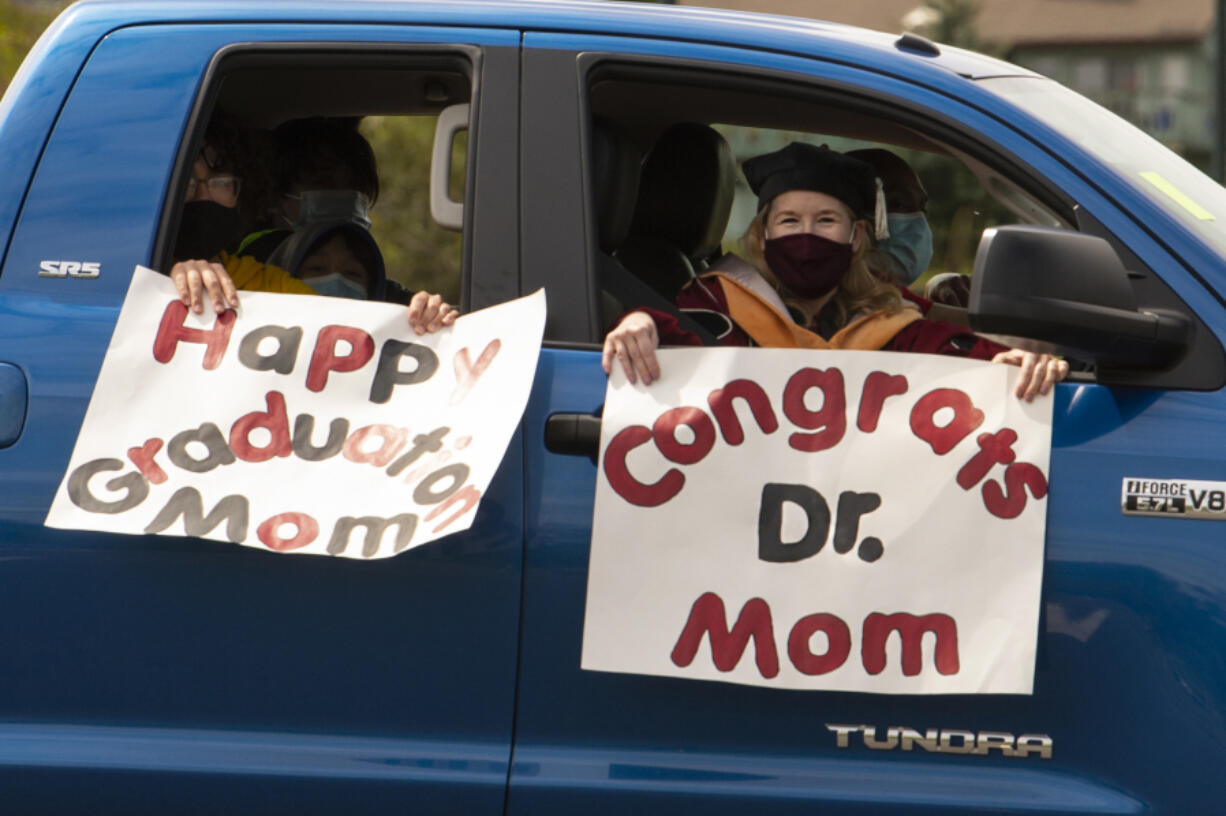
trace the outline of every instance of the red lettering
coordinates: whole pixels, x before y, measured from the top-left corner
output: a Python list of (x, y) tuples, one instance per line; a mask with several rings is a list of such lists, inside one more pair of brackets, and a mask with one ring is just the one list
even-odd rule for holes
[[(373, 355), (375, 347), (374, 342), (370, 335), (358, 328), (338, 325), (328, 325), (321, 329), (313, 350), (306, 381), (307, 388), (314, 392), (322, 391), (326, 385), (329, 372), (335, 371), (343, 373), (359, 369), (369, 361)], [(347, 342), (351, 348), (347, 355), (337, 355), (337, 347), (340, 342)]]
[(453, 364), (457, 380), (457, 384), (450, 397), (449, 404), (454, 405), (463, 400), (495, 358), (501, 347), (501, 340), (495, 337), (485, 348), (479, 356), (475, 364), (470, 363), (469, 353), (467, 347), (461, 349), (454, 355)]
[(1008, 464), (1014, 461), (1015, 454), (1011, 446), (1017, 439), (1017, 433), (1007, 427), (993, 434), (982, 433), (976, 438), (980, 449), (957, 473), (957, 483), (965, 490), (969, 490), (987, 475), (990, 469), (996, 464)]
[(766, 602), (760, 598), (753, 598), (745, 603), (732, 630), (728, 630), (724, 603), (717, 594), (708, 591), (698, 598), (693, 605), (687, 622), (671, 654), (672, 662), (679, 667), (687, 667), (693, 660), (704, 635), (709, 635), (714, 666), (721, 672), (731, 671), (740, 661), (751, 637), (755, 643), (755, 661), (761, 675), (768, 679), (777, 676), (779, 669), (770, 610)]
[(153, 346), (153, 355), (156, 361), (164, 364), (173, 359), (179, 342), (201, 343), (206, 345), (203, 363), (204, 370), (214, 370), (219, 366), (228, 344), (236, 316), (232, 309), (228, 309), (215, 317), (213, 328), (208, 330), (185, 327), (184, 322), (188, 309), (182, 302), (176, 300), (169, 303), (164, 311)]
[[(266, 394), (267, 412), (254, 411), (241, 417), (232, 425), (229, 440), (229, 444), (235, 455), (247, 462), (264, 462), (276, 457), (289, 457), (293, 451), (284, 395), (279, 392), (271, 391)], [(251, 444), (249, 437), (251, 432), (257, 428), (264, 428), (271, 434), (267, 444), (261, 447)]]
[(129, 448), (127, 452), (129, 458), (147, 480), (153, 484), (160, 484), (166, 482), (168, 477), (163, 469), (152, 460), (163, 446), (163, 440), (159, 438), (150, 438), (142, 446)]
[(888, 397), (903, 395), (908, 389), (908, 381), (904, 375), (892, 375), (879, 371), (873, 371), (866, 377), (862, 390), (857, 421), (858, 429), (868, 434), (876, 430), (884, 403)]
[[(264, 545), (274, 551), (283, 552), (301, 548), (313, 542), (319, 533), (318, 523), (308, 514), (297, 512), (287, 512), (273, 516), (262, 523), (257, 530), (257, 536)], [(279, 528), (285, 524), (293, 524), (297, 530), (291, 538), (281, 538)]]
[(451, 517), (440, 522), (434, 529), (435, 534), (439, 532), (477, 505), (481, 497), (481, 492), (471, 485), (466, 485), (438, 505), (427, 514), (424, 519), (427, 523), (440, 516), (453, 505), (459, 502), (463, 502), (463, 506), (454, 513)]
[(982, 494), (985, 506), (993, 515), (1003, 519), (1011, 519), (1019, 516), (1026, 504), (1025, 486), (1029, 488), (1035, 499), (1043, 499), (1047, 491), (1047, 483), (1041, 470), (1033, 464), (1022, 462), (1012, 464), (1005, 470), (1004, 479), (1008, 493), (1004, 493), (995, 480), (989, 480), (983, 485)]
[[(832, 614), (818, 613), (801, 618), (793, 627), (789, 635), (788, 646), (789, 657), (796, 669), (807, 675), (818, 675), (828, 673), (842, 666), (850, 653), (851, 639), (849, 628), (842, 619)], [(828, 642), (827, 650), (822, 656), (814, 655), (810, 648), (810, 639), (817, 631), (821, 631), (826, 635)]]
[[(834, 368), (823, 370), (811, 368), (805, 368), (794, 373), (785, 386), (783, 405), (785, 415), (797, 426), (810, 430), (824, 429), (816, 433), (809, 434), (795, 433), (789, 436), (789, 445), (798, 451), (815, 452), (831, 448), (840, 442), (846, 430), (846, 407), (843, 376), (840, 369)], [(819, 411), (811, 411), (805, 404), (805, 394), (811, 388), (820, 388), (823, 394), (823, 404)]]
[[(657, 448), (671, 461), (680, 464), (693, 464), (702, 460), (713, 448), (715, 440), (714, 426), (710, 418), (700, 409), (690, 406), (683, 406), (666, 411), (658, 417), (653, 426), (653, 435)], [(694, 434), (694, 440), (689, 443), (681, 443), (676, 439), (675, 432), (679, 425), (684, 425), (690, 428)]]
[(708, 403), (719, 427), (724, 440), (730, 445), (740, 445), (744, 440), (744, 432), (736, 413), (733, 401), (738, 398), (745, 400), (761, 430), (769, 435), (778, 429), (778, 422), (767, 395), (760, 385), (750, 380), (740, 379), (729, 382), (722, 388), (712, 391), (708, 397)]
[[(343, 454), (346, 459), (359, 464), (366, 463), (382, 467), (388, 465), (405, 445), (410, 434), (409, 429), (382, 424), (375, 424), (358, 429), (349, 436), (343, 446)], [(372, 437), (380, 440), (380, 447), (372, 451), (364, 451), (364, 443)]]
[[(983, 412), (975, 408), (969, 396), (960, 390), (947, 388), (938, 388), (929, 392), (919, 399), (913, 408), (910, 417), (910, 425), (913, 433), (922, 440), (929, 443), (935, 453), (942, 456), (951, 450), (968, 435), (981, 425), (984, 419)], [(936, 426), (934, 419), (936, 413), (946, 408), (954, 410), (954, 416), (946, 426)]]
[(936, 637), (935, 662), (937, 671), (945, 676), (959, 672), (959, 660), (956, 623), (949, 615), (937, 613), (917, 616), (906, 613), (887, 614), (871, 613), (863, 622), (862, 659), (865, 670), (872, 675), (880, 674), (886, 666), (886, 642), (892, 632), (898, 632), (901, 640), (901, 665), (904, 676), (919, 675), (923, 665), (922, 638), (925, 632), (934, 632)]
[(679, 493), (685, 482), (685, 476), (675, 468), (668, 470), (660, 480), (653, 484), (641, 483), (630, 474), (626, 466), (625, 460), (630, 451), (652, 439), (652, 431), (645, 427), (636, 425), (627, 427), (618, 432), (610, 442), (604, 453), (603, 464), (606, 477), (616, 493), (629, 503), (643, 507), (654, 507), (663, 504)]

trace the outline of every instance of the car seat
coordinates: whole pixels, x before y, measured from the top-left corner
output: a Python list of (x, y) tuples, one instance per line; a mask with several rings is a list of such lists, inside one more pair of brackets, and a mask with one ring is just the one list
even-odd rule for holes
[[(627, 269), (620, 260), (621, 249), (626, 245), (638, 202), (642, 200), (640, 189), (642, 154), (629, 137), (613, 122), (597, 117), (592, 130), (591, 171), (592, 194), (597, 222), (599, 254), (597, 260), (600, 288), (599, 301), (601, 337), (629, 309), (648, 307), (676, 314), (681, 325), (696, 334), (704, 344), (715, 344), (715, 338), (691, 319), (677, 311), (671, 297)], [(678, 249), (666, 245), (660, 254), (671, 264), (671, 277), (683, 281), (680, 270), (693, 277), (692, 265)]]
[(628, 233), (638, 192), (642, 154), (625, 132), (609, 119), (597, 118), (593, 121), (590, 167), (592, 188), (591, 197), (595, 211), (599, 253), (597, 260), (600, 285), (600, 326), (605, 331), (627, 309), (638, 305), (638, 293), (624, 288), (630, 275), (613, 256)]
[(672, 125), (659, 137), (644, 161), (638, 188), (638, 197), (628, 234), (617, 249), (616, 258), (629, 270), (670, 301), (686, 283), (705, 268), (712, 256), (718, 254), (733, 202), (735, 190), (736, 164), (730, 147), (722, 135), (707, 125), (685, 122)]

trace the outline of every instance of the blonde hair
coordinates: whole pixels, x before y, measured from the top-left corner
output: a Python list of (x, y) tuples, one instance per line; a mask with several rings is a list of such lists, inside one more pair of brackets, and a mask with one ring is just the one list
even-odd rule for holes
[[(836, 324), (841, 328), (859, 314), (883, 311), (888, 315), (901, 311), (904, 306), (901, 295), (895, 286), (876, 277), (869, 269), (866, 258), (872, 247), (870, 227), (867, 221), (861, 219), (854, 221), (864, 236), (859, 248), (855, 250), (848, 270), (840, 280), (830, 301), (835, 309)], [(766, 221), (772, 204), (768, 204), (754, 217), (740, 241), (744, 256), (782, 296), (786, 305), (794, 308), (804, 316), (807, 326), (813, 324), (819, 310), (818, 299), (799, 298), (782, 285), (765, 260), (762, 249), (766, 232)]]

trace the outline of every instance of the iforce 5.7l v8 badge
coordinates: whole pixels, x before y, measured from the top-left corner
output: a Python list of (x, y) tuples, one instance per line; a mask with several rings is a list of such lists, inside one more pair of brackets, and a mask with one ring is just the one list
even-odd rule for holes
[(1226, 482), (1197, 481), (1177, 479), (1156, 479), (1129, 477), (1122, 480), (1122, 513), (1129, 515), (1154, 516), (1217, 520), (1226, 520)]

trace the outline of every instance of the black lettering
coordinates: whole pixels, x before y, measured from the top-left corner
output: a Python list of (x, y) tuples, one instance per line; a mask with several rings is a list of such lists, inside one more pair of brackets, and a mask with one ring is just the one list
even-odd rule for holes
[[(241, 363), (251, 369), (258, 371), (273, 370), (280, 374), (288, 374), (292, 372), (296, 361), (303, 334), (302, 327), (285, 327), (269, 325), (254, 330), (246, 335), (240, 344), (238, 357)], [(270, 355), (261, 355), (258, 348), (262, 341), (268, 338), (276, 339), (278, 346), (276, 352)]]
[[(415, 343), (389, 339), (384, 342), (371, 387), (369, 399), (375, 403), (381, 404), (389, 401), (394, 386), (414, 384), (427, 380), (437, 371), (439, 363), (437, 356), (431, 348)], [(400, 359), (406, 356), (412, 358), (416, 364), (412, 371), (407, 372), (400, 370)]]
[(399, 553), (408, 547), (416, 529), (418, 518), (415, 514), (405, 513), (386, 519), (372, 516), (358, 517), (345, 516), (337, 519), (327, 550), (328, 554), (337, 555), (343, 553), (347, 548), (353, 530), (360, 526), (365, 528), (365, 537), (362, 555), (368, 558), (376, 554), (381, 543), (383, 534), (388, 526), (396, 524), (398, 529), (393, 547), (393, 553)]
[(123, 498), (108, 502), (97, 498), (90, 490), (88, 484), (91, 478), (100, 472), (123, 470), (124, 464), (120, 459), (106, 458), (93, 460), (77, 467), (69, 477), (67, 487), (69, 498), (75, 505), (88, 512), (96, 513), (115, 514), (121, 513), (136, 507), (148, 496), (149, 490), (148, 482), (137, 470), (112, 479), (105, 484), (109, 491), (117, 492), (123, 490), (127, 492)]
[(342, 418), (335, 418), (329, 425), (328, 437), (323, 447), (314, 447), (312, 443), (315, 419), (312, 414), (299, 414), (295, 420), (292, 441), (293, 452), (300, 458), (306, 461), (321, 461), (333, 457), (341, 450), (348, 435), (349, 422)]
[(445, 426), (437, 428), (426, 434), (420, 434), (413, 438), (413, 446), (388, 466), (386, 473), (391, 477), (398, 476), (406, 468), (426, 453), (436, 452), (442, 448), (442, 440), (451, 429)]
[[(469, 467), (462, 463), (455, 463), (441, 468), (428, 475), (418, 484), (413, 493), (413, 500), (420, 505), (436, 504), (445, 500), (462, 487), (469, 475)], [(448, 478), (453, 479), (452, 483), (443, 490), (437, 493), (433, 489), (436, 483)]]
[(181, 516), (186, 536), (203, 537), (224, 521), (226, 522), (226, 539), (232, 543), (241, 543), (247, 536), (249, 502), (245, 496), (235, 494), (222, 498), (206, 516), (203, 511), (203, 501), (199, 491), (191, 487), (183, 487), (174, 493), (165, 506), (143, 531), (148, 534), (159, 533), (167, 529)]
[[(828, 504), (820, 493), (805, 485), (768, 483), (762, 489), (758, 528), (759, 545), (758, 556), (760, 560), (779, 563), (796, 562), (812, 556), (819, 552), (824, 545), (829, 532), (831, 518)], [(787, 543), (782, 540), (783, 504), (788, 501), (801, 508), (807, 517), (807, 530), (799, 541)]]
[(1208, 509), (1216, 512), (1220, 512), (1226, 508), (1226, 494), (1221, 491), (1212, 491), (1209, 495)]
[(878, 493), (858, 493), (851, 491), (844, 491), (839, 496), (833, 540), (833, 547), (837, 553), (844, 554), (852, 550), (858, 540), (859, 522), (861, 517), (879, 508), (882, 502)]
[[(167, 455), (171, 462), (181, 469), (196, 473), (206, 473), (219, 466), (231, 464), (237, 460), (225, 437), (214, 423), (204, 423), (197, 429), (183, 431), (173, 437), (167, 445)], [(209, 454), (203, 459), (195, 459), (187, 452), (187, 446), (194, 442), (198, 442), (206, 446)]]

